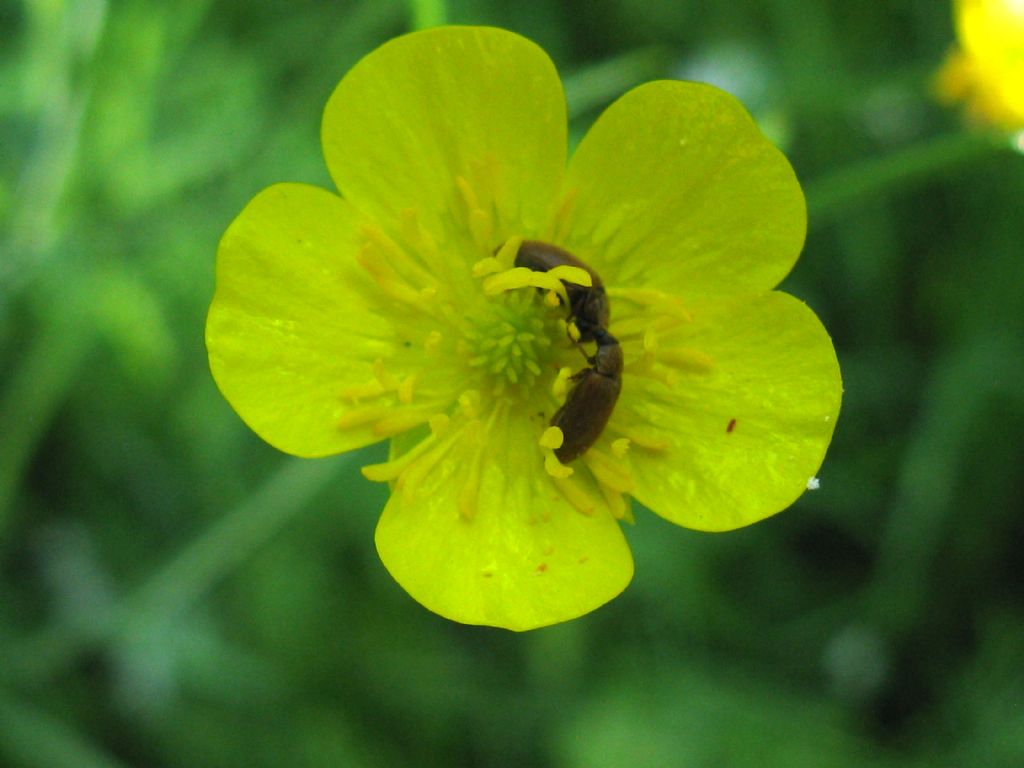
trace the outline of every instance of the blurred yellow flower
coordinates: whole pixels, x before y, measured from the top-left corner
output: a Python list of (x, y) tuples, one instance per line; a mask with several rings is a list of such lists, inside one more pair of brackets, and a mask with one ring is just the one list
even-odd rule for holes
[[(394, 579), (424, 606), (453, 620), (525, 630), (585, 614), (621, 593), (632, 577), (633, 561), (621, 529), (632, 497), (676, 524), (712, 532), (748, 525), (783, 509), (801, 495), (822, 462), (840, 405), (840, 374), (831, 341), (810, 308), (773, 288), (789, 272), (802, 247), (806, 226), (804, 197), (791, 168), (734, 98), (710, 86), (671, 81), (652, 82), (625, 94), (600, 117), (567, 165), (565, 101), (553, 64), (543, 51), (522, 37), (495, 28), (435, 28), (394, 39), (367, 56), (344, 77), (327, 104), (321, 129), (326, 162), (341, 195), (299, 184), (276, 184), (257, 195), (231, 224), (219, 245), (216, 288), (205, 332), (212, 373), (225, 398), (256, 433), (282, 451), (313, 458), (391, 439), (389, 461), (363, 469), (368, 478), (390, 482), (392, 492), (375, 532), (378, 552)], [(553, 275), (513, 267), (522, 238), (554, 244), (581, 259), (603, 280), (611, 310), (610, 328), (625, 355), (620, 398), (598, 440), (567, 467), (552, 456), (560, 435), (548, 425), (585, 360), (567, 334), (566, 311), (553, 296), (589, 278), (567, 269)]]
[(1024, 127), (1024, 0), (955, 0), (954, 6), (959, 47), (953, 50), (938, 75), (937, 86), (940, 96), (946, 100), (963, 102), (970, 117), (977, 121), (1012, 130)]

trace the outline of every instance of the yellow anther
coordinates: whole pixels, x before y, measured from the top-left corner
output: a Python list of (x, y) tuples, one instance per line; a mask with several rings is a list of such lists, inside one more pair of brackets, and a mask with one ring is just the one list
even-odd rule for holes
[(458, 500), (458, 507), (460, 515), (464, 520), (470, 520), (475, 516), (478, 509), (479, 499), (479, 487), (478, 482), (468, 481), (461, 489)]
[(549, 270), (547, 274), (562, 281), (568, 282), (587, 287), (591, 287), (593, 283), (592, 276), (585, 270), (579, 267), (568, 265), (559, 265)]
[(382, 387), (388, 390), (393, 390), (397, 388), (397, 383), (394, 378), (387, 373), (385, 369), (384, 359), (378, 358), (374, 362), (372, 368), (375, 377)]
[(375, 247), (383, 259), (387, 261), (389, 266), (404, 274), (408, 278), (421, 285), (430, 285), (434, 283), (434, 277), (428, 272), (396, 242), (380, 229), (374, 226), (364, 226), (361, 232), (367, 243)]
[(552, 308), (557, 307), (561, 304), (561, 300), (555, 291), (547, 291), (544, 296), (544, 301), (545, 305)]
[(409, 430), (427, 421), (430, 417), (426, 412), (416, 409), (405, 409), (396, 411), (392, 410), (388, 415), (384, 416), (374, 423), (373, 428), (374, 433), (382, 437), (390, 437)]
[(552, 242), (558, 242), (564, 239), (564, 234), (567, 230), (578, 193), (578, 189), (570, 189), (562, 200), (554, 217), (550, 230), (543, 239)]
[(416, 375), (409, 375), (402, 381), (398, 387), (398, 396), (401, 403), (406, 404), (411, 403), (413, 398), (413, 390), (416, 379)]
[(472, 268), (472, 275), (478, 278), (497, 273), (505, 269), (498, 257), (490, 256), (476, 262)]
[(554, 426), (550, 426), (545, 429), (540, 438), (539, 443), (542, 447), (554, 450), (560, 447), (564, 441), (564, 434), (560, 427)]
[(459, 396), (458, 401), (462, 413), (469, 418), (478, 418), (480, 405), (480, 395), (478, 391), (474, 390), (466, 390)]
[(698, 373), (710, 373), (714, 368), (714, 360), (704, 352), (691, 348), (678, 347), (659, 351), (658, 356), (659, 361), (687, 372)]
[(568, 382), (572, 374), (571, 368), (566, 367), (561, 367), (556, 377), (552, 383), (552, 393), (555, 398), (560, 401), (564, 400), (566, 394), (568, 390)]
[(629, 511), (628, 508), (627, 498), (623, 495), (606, 486), (602, 485), (601, 488), (602, 494), (612, 514), (616, 519), (621, 520), (625, 519)]
[(619, 438), (611, 442), (611, 448), (614, 455), (619, 458), (623, 458), (628, 453), (631, 443), (630, 438)]
[(337, 429), (349, 429), (355, 427), (361, 427), (379, 420), (392, 410), (392, 406), (381, 404), (369, 406), (359, 407), (348, 411), (340, 416), (336, 423)]
[(428, 333), (424, 342), (424, 349), (429, 354), (435, 353), (439, 348), (442, 342), (443, 338), (442, 334), (438, 330), (433, 330)]
[(632, 491), (633, 481), (629, 471), (622, 464), (617, 462), (611, 457), (592, 446), (584, 457), (584, 461), (600, 484), (609, 488), (618, 493), (627, 493)]
[(483, 288), (486, 295), (493, 296), (503, 292), (531, 286), (534, 272), (525, 267), (513, 267), (502, 272), (489, 276), (484, 280)]
[(638, 446), (645, 449), (659, 451), (667, 450), (670, 446), (669, 441), (661, 437), (639, 431), (629, 427), (623, 427), (621, 421), (616, 424), (615, 430), (624, 435), (630, 444)]
[(456, 184), (462, 197), (464, 203), (468, 211), (476, 210), (481, 208), (479, 201), (472, 187), (464, 176), (458, 175), (455, 179)]
[(342, 391), (341, 397), (356, 402), (361, 399), (376, 397), (382, 394), (386, 391), (379, 381), (375, 380), (364, 383), (351, 386)]
[(593, 515), (598, 503), (577, 483), (569, 477), (560, 478), (555, 476), (552, 481), (558, 489), (569, 502), (579, 511), (583, 514), (588, 516)]
[(469, 469), (469, 475), (460, 491), (457, 504), (461, 517), (466, 520), (471, 520), (477, 513), (479, 504), (481, 459), (481, 451), (478, 450), (472, 460)]
[(648, 352), (652, 352), (656, 350), (658, 345), (657, 334), (651, 329), (649, 328), (645, 330), (643, 338), (643, 349)]
[(562, 464), (551, 450), (545, 453), (545, 469), (548, 475), (557, 480), (563, 480), (571, 476), (575, 472), (572, 468)]
[(383, 463), (363, 466), (361, 470), (362, 475), (371, 481), (388, 482), (396, 478), (416, 460), (439, 443), (433, 435), (421, 441), (401, 456)]
[(475, 209), (469, 213), (469, 224), (470, 230), (473, 236), (474, 243), (481, 249), (486, 249), (491, 239), (493, 231), (493, 219), (492, 215), (481, 209)]
[(439, 413), (429, 417), (428, 422), (430, 429), (433, 435), (438, 436), (443, 435), (449, 428), (451, 420), (447, 414)]
[(516, 236), (508, 239), (501, 247), (496, 255), (496, 259), (502, 269), (506, 269), (512, 267), (521, 245), (523, 241), (522, 237)]

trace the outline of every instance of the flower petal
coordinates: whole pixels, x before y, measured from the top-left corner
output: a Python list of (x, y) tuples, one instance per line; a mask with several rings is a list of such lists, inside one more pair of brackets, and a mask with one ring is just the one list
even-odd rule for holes
[[(678, 369), (672, 386), (637, 376), (627, 376), (611, 426), (640, 432), (661, 443), (660, 451), (636, 447), (628, 454), (635, 481), (635, 497), (662, 517), (686, 527), (704, 530), (727, 530), (750, 524), (784, 509), (799, 497), (819, 468), (832, 435), (841, 400), (840, 371), (831, 340), (808, 306), (781, 291), (696, 309), (693, 322), (676, 341), (709, 362), (704, 371)], [(666, 340), (662, 346), (669, 348), (674, 340)]]
[(338, 188), (351, 203), (387, 226), (404, 210), (415, 210), (422, 225), (435, 237), (444, 237), (444, 223), (454, 217), (463, 229), (472, 208), (491, 221), (491, 248), (509, 236), (536, 229), (545, 219), (564, 173), (566, 148), (566, 112), (560, 81), (549, 57), (531, 41), (504, 30), (481, 27), (448, 27), (426, 30), (396, 38), (367, 55), (340, 82), (324, 110), (322, 137), (326, 162)]
[[(628, 585), (633, 573), (632, 557), (619, 526), (603, 504), (587, 516), (571, 505), (543, 472), (536, 447), (536, 435), (525, 418), (513, 418), (504, 430), (486, 430), (484, 453), (479, 453), (479, 430), (470, 429), (413, 489), (400, 484), (394, 490), (378, 524), (375, 541), (382, 561), (395, 580), (425, 607), (448, 618), (464, 623), (497, 626), (520, 631), (564, 621), (587, 613), (615, 597)], [(464, 512), (467, 489), (477, 502), (469, 513)]]
[(607, 109), (584, 138), (571, 161), (567, 179), (564, 220), (555, 223), (555, 240), (596, 268), (606, 283), (658, 288), (667, 285), (686, 298), (770, 290), (788, 273), (802, 248), (806, 227), (806, 210), (802, 192), (787, 159), (765, 139), (743, 107), (730, 95), (709, 85), (660, 80), (631, 90)]
[(368, 301), (367, 276), (357, 265), (355, 255), (360, 245), (357, 215), (346, 202), (329, 192), (305, 185), (283, 184), (265, 189), (250, 202), (229, 227), (219, 245), (216, 290), (207, 320), (206, 339), (211, 369), (218, 387), (240, 416), (260, 436), (278, 449), (301, 456), (324, 456), (381, 440), (369, 423), (347, 430), (338, 429), (339, 419), (354, 406), (342, 396), (346, 389), (374, 381), (374, 360), (388, 358), (397, 346), (395, 329)]

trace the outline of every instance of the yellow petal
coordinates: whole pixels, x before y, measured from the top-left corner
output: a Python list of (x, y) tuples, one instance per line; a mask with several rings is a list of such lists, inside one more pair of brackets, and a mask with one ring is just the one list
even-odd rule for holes
[(490, 240), (487, 255), (509, 235), (534, 230), (545, 218), (564, 172), (566, 145), (566, 117), (562, 88), (551, 60), (537, 45), (508, 31), (482, 27), (446, 27), (417, 32), (391, 40), (362, 59), (341, 81), (328, 102), (323, 118), (322, 137), (327, 165), (340, 191), (357, 207), (387, 226), (402, 210), (415, 209), (420, 223), (438, 240), (444, 236), (444, 222), (456, 221), (455, 229), (480, 228)]
[(1024, 4), (1018, 0), (959, 0), (955, 5), (958, 35), (964, 52), (954, 52), (940, 76), (939, 88), (944, 95), (965, 100), (970, 114), (975, 119), (1012, 129), (1024, 126)]
[(595, 267), (606, 283), (659, 288), (668, 286), (686, 298), (770, 290), (789, 272), (801, 249), (807, 225), (803, 194), (787, 159), (765, 139), (743, 107), (731, 95), (709, 85), (674, 81), (659, 81), (640, 86), (617, 100), (595, 123), (573, 156), (569, 169), (562, 218), (553, 225), (557, 242)]
[(478, 454), (481, 432), (472, 429), (411, 488), (399, 482), (382, 515), (376, 531), (377, 548), (384, 565), (399, 584), (428, 609), (459, 622), (525, 630), (564, 621), (585, 614), (620, 594), (634, 573), (631, 555), (618, 524), (604, 505), (585, 516), (552, 485), (543, 470), (534, 433), (525, 417), (515, 423), (485, 431), (483, 451)]
[(958, 35), (963, 46), (972, 56), (984, 60), (989, 59), (996, 62), (1016, 61), (1018, 65), (1024, 64), (1024, 4), (1017, 0), (956, 0), (955, 9)]
[(609, 427), (645, 434), (658, 449), (646, 450), (638, 442), (628, 454), (635, 482), (635, 497), (662, 517), (686, 527), (705, 530), (728, 530), (755, 522), (788, 507), (806, 488), (809, 480), (817, 474), (833, 432), (839, 409), (842, 389), (839, 368), (830, 338), (812, 311), (799, 300), (778, 291), (695, 309), (693, 323), (682, 330), (678, 337), (661, 340), (663, 350), (676, 345), (706, 356), (708, 367), (679, 366), (671, 386), (640, 376), (625, 376), (622, 396)]
[(390, 356), (397, 346), (395, 330), (367, 301), (369, 279), (354, 261), (359, 244), (356, 216), (350, 206), (335, 195), (310, 186), (283, 183), (264, 190), (251, 201), (230, 226), (220, 242), (217, 261), (216, 290), (207, 320), (206, 339), (213, 378), (230, 404), (256, 433), (278, 449), (301, 456), (328, 455), (380, 440), (369, 421), (343, 431), (337, 425), (356, 405), (342, 393), (374, 382), (374, 361)]

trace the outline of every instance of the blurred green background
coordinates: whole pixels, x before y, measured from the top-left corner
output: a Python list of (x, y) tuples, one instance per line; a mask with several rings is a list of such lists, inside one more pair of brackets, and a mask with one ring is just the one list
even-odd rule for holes
[(454, 624), (420, 609), (388, 576), (374, 554), (373, 530), (386, 493), (357, 472), (381, 451), (308, 462), (279, 455), (247, 430), (214, 388), (202, 336), (218, 237), (257, 190), (284, 179), (331, 186), (318, 148), (320, 115), (332, 87), (359, 57), (432, 14), (399, 1), (0, 0), (0, 766), (61, 768), (120, 766), (1010, 766), (1024, 766), (1024, 442), (1023, 267), (1024, 159), (930, 100), (929, 81), (953, 40), (950, 8), (938, 1), (747, 0), (731, 3), (666, 0), (456, 0), (448, 8), (449, 21), (505, 25), (546, 47), (565, 78), (575, 139), (606, 104), (635, 83), (664, 76), (712, 81), (739, 96), (790, 158), (806, 188), (812, 221), (804, 256), (784, 287), (809, 302), (833, 334), (846, 379), (844, 407), (818, 489), (770, 521), (725, 536), (687, 532), (642, 511), (628, 532), (638, 565), (635, 581), (622, 597), (582, 620), (522, 635)]

